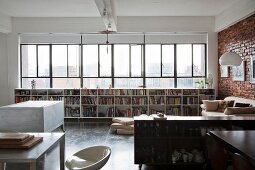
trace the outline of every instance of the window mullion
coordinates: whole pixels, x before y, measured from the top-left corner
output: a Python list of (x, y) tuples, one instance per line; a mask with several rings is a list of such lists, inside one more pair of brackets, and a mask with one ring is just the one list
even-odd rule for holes
[(194, 63), (193, 58), (194, 60), (193, 55), (193, 44), (191, 44), (192, 49), (191, 47), (191, 52), (192, 60), (191, 67), (192, 71), (191, 69), (192, 77), (194, 77), (194, 71), (193, 73), (194, 67)]
[(69, 51), (68, 53), (69, 49), (69, 45), (66, 45), (67, 49), (67, 77), (69, 77)]
[(160, 72), (160, 76), (162, 79), (163, 73), (162, 75), (163, 70), (162, 72), (163, 67), (162, 56), (162, 44), (159, 46), (161, 47), (160, 52), (160, 70), (161, 68)]
[(100, 45), (98, 43), (98, 77), (101, 77), (100, 72)]
[(112, 85), (113, 89), (115, 87), (114, 84), (115, 84), (114, 81), (115, 76), (114, 71), (114, 45), (113, 44), (109, 47), (111, 47), (111, 73)]
[(39, 77), (38, 70), (39, 70), (38, 67), (39, 67), (38, 64), (38, 45), (36, 45), (36, 73), (37, 71), (36, 75), (37, 79)]
[(79, 47), (80, 47), (79, 50), (80, 56), (79, 54), (80, 60), (79, 58), (80, 62), (80, 67), (79, 65), (80, 71), (79, 70), (80, 76), (80, 87), (83, 88), (83, 50), (82, 39), (82, 35), (81, 37), (81, 43)]
[(22, 58), (23, 60), (22, 53), (22, 45), (20, 45), (20, 76), (21, 74), (20, 79), (20, 86), (22, 89), (22, 83), (23, 79), (22, 81), (23, 74), (22, 69)]
[(146, 59), (145, 54), (146, 56), (145, 51), (145, 33), (144, 35), (144, 42), (142, 46), (142, 71), (143, 83), (143, 87), (146, 87), (146, 83), (145, 76), (146, 75), (145, 64)]
[(178, 45), (174, 44), (174, 87), (177, 88), (177, 46)]
[(131, 49), (132, 51), (131, 46), (131, 44), (129, 44), (129, 77), (132, 77), (131, 62), (132, 62), (131, 55)]
[(52, 66), (53, 68), (52, 61), (52, 44), (50, 44), (49, 47), (50, 48), (49, 51), (50, 55), (49, 53), (50, 59), (49, 64), (49, 68), (50, 74), (49, 72), (50, 76), (50, 88), (53, 88), (53, 70)]

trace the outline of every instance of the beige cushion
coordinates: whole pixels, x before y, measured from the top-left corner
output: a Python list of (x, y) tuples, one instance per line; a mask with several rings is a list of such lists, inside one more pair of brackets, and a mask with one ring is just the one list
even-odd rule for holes
[(216, 111), (218, 108), (219, 102), (218, 101), (210, 100), (203, 100), (203, 103), (205, 107), (206, 112), (207, 111)]
[(239, 114), (255, 114), (255, 107), (228, 107), (224, 112), (224, 114), (228, 115)]
[(125, 125), (118, 123), (112, 123), (111, 126), (112, 129), (120, 129), (133, 130), (134, 129), (134, 125)]
[(228, 96), (230, 97), (225, 97), (227, 98), (223, 99), (228, 101), (231, 100), (235, 100), (235, 103), (250, 103), (254, 108), (255, 106), (255, 100), (254, 99), (240, 98), (242, 97)]
[(134, 124), (134, 119), (133, 118), (121, 117), (116, 117), (112, 119), (112, 122), (115, 123), (119, 123), (123, 125), (130, 125)]
[(227, 101), (225, 100), (217, 100), (219, 103), (217, 111), (222, 112), (223, 113), (227, 107), (233, 107), (234, 103), (234, 100)]

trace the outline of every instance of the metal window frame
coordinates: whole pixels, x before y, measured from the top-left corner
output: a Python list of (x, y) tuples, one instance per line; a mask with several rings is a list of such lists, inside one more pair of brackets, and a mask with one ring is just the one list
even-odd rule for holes
[[(159, 44), (160, 46), (160, 76), (147, 77), (146, 74), (145, 63), (146, 65), (146, 54), (145, 49), (146, 43), (138, 43), (136, 44), (132, 43), (126, 44), (128, 43), (119, 43), (117, 44), (129, 45), (129, 76), (121, 76), (115, 77), (114, 72), (114, 44), (108, 44), (111, 49), (111, 76), (100, 76), (100, 46), (105, 44), (81, 44), (83, 43), (77, 44), (51, 44), (53, 43), (45, 44), (40, 43), (36, 44), (28, 44), (24, 44), (20, 44), (20, 71), (21, 77), (20, 75), (21, 88), (22, 84), (23, 78), (50, 78), (50, 88), (54, 87), (53, 86), (53, 78), (80, 78), (80, 87), (83, 88), (83, 80), (87, 78), (101, 78), (99, 79), (107, 78), (107, 79), (111, 78), (112, 87), (114, 87), (114, 78), (133, 78), (142, 79), (143, 83), (142, 87), (146, 87), (146, 78), (173, 78), (174, 80), (174, 88), (177, 88), (177, 78), (206, 78), (207, 74), (207, 43), (168, 43), (163, 44), (163, 43)], [(52, 53), (53, 45), (67, 45), (67, 77), (53, 77)], [(191, 69), (192, 75), (190, 76), (177, 76), (177, 44), (191, 44), (192, 62)], [(35, 77), (31, 77), (22, 76), (22, 45), (36, 45), (36, 57), (37, 65), (36, 67), (37, 73)], [(84, 57), (83, 54), (85, 45), (98, 45), (98, 71), (97, 76), (92, 76), (88, 77), (83, 75), (83, 70), (85, 66), (83, 64)], [(174, 45), (174, 76), (163, 76), (162, 63), (163, 65), (162, 54), (162, 45)], [(194, 58), (193, 53), (193, 48), (195, 44), (204, 45), (205, 51), (204, 55), (205, 59), (204, 71), (205, 75), (199, 76), (194, 76), (194, 67), (193, 62)], [(49, 76), (39, 76), (38, 71), (38, 65), (39, 67), (38, 58), (38, 45), (48, 45), (50, 54), (49, 55)], [(68, 53), (69, 45), (78, 45), (80, 53), (79, 58), (79, 75), (76, 77), (69, 77), (69, 55)], [(132, 76), (131, 63), (132, 58), (131, 57), (131, 45), (141, 45), (141, 76)], [(81, 37), (81, 43), (82, 41), (82, 35)], [(159, 43), (154, 43), (155, 45)], [(154, 44), (150, 43), (148, 44)]]

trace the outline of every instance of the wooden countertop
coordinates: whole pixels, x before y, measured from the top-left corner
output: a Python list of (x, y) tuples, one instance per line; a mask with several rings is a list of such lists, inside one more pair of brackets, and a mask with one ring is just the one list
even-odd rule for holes
[(234, 152), (238, 153), (242, 155), (252, 162), (254, 165), (255, 163), (255, 142), (254, 144), (255, 138), (255, 131), (210, 131), (210, 134), (217, 140), (221, 142), (228, 148), (233, 152)]
[[(253, 116), (248, 115), (246, 116), (238, 116), (232, 115), (230, 116), (224, 116), (216, 117), (198, 116), (165, 116), (168, 118), (165, 120), (158, 120), (161, 121), (173, 121), (171, 120), (178, 121), (206, 121), (210, 120), (215, 121), (223, 121), (227, 120), (232, 121), (238, 121), (242, 120), (249, 121), (255, 121), (255, 115)], [(136, 121), (147, 120), (154, 120), (153, 117), (145, 115), (142, 115), (138, 116), (134, 116), (134, 120)]]

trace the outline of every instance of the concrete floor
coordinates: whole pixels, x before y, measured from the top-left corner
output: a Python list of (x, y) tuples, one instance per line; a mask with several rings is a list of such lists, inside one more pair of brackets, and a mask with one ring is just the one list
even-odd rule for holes
[[(65, 123), (66, 133), (66, 144), (65, 153), (66, 158), (74, 153), (80, 149), (96, 145), (106, 145), (111, 147), (112, 151), (110, 158), (105, 166), (100, 170), (139, 170), (138, 165), (134, 165), (134, 139), (133, 135), (117, 135), (111, 131), (109, 123), (87, 123), (72, 122), (68, 123)], [(49, 170), (59, 170), (59, 145), (49, 152), (45, 158), (39, 165), (40, 169)], [(7, 164), (6, 170), (28, 170), (29, 166), (26, 164)], [(152, 170), (173, 169), (173, 167), (158, 167), (147, 166), (143, 165), (142, 170)], [(183, 168), (184, 169), (192, 169), (189, 167)], [(60, 129), (55, 130), (60, 132)], [(180, 167), (177, 168), (180, 169)]]

